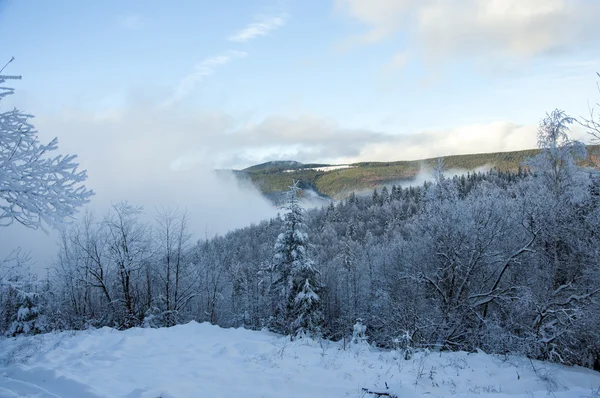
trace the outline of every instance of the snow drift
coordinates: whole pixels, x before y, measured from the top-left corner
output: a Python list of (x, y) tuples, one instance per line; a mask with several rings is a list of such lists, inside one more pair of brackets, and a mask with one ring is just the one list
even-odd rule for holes
[(291, 342), (287, 338), (267, 332), (259, 332), (240, 329), (224, 329), (208, 324), (191, 323), (168, 328), (148, 329), (135, 328), (120, 332), (109, 328), (79, 332), (65, 332), (0, 340), (1, 365), (0, 370), (0, 397), (81, 398), (114, 397), (142, 398), (203, 397), (299, 397), (369, 397), (362, 388), (384, 390), (403, 398), (452, 396), (467, 397), (543, 397), (550, 393), (555, 397), (597, 397), (600, 386), (600, 374), (587, 369), (533, 361), (524, 358), (491, 356), (483, 353), (447, 353), (417, 352), (408, 361), (401, 352), (379, 350), (363, 344), (351, 344), (346, 351), (341, 343), (305, 340)]

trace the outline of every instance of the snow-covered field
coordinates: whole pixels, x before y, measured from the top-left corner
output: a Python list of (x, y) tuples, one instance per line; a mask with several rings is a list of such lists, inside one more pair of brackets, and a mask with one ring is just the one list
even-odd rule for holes
[(330, 171), (349, 168), (353, 168), (356, 166), (346, 165), (334, 165), (330, 166), (318, 167), (306, 168), (286, 170), (283, 171), (288, 173), (292, 172), (295, 172), (299, 170), (313, 170), (325, 172)]
[(362, 387), (384, 390), (386, 382), (390, 389), (386, 391), (397, 395), (401, 398), (450, 396), (471, 397), (600, 397), (600, 374), (584, 368), (571, 368), (513, 357), (507, 358), (483, 354), (419, 352), (406, 361), (400, 353), (354, 345), (345, 351), (339, 343), (303, 341), (291, 343), (288, 339), (265, 332), (221, 328), (193, 322), (171, 328), (118, 331), (109, 328), (80, 332), (66, 332), (32, 337), (0, 340), (0, 397), (127, 397), (162, 398), (175, 397), (324, 397), (365, 397)]

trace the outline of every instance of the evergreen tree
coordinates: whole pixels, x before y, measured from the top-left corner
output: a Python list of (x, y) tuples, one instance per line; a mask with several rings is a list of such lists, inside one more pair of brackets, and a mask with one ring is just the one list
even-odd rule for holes
[(39, 334), (45, 331), (45, 325), (46, 321), (39, 306), (40, 296), (37, 291), (37, 280), (31, 275), (26, 276), (9, 282), (9, 287), (15, 299), (14, 302), (18, 308), (12, 315), (13, 321), (6, 335), (10, 336)]
[(292, 314), (293, 318), (292, 325), (292, 337), (320, 337), (322, 332), (322, 327), (324, 319), (321, 307), (321, 301), (318, 292), (319, 290), (316, 278), (317, 273), (313, 268), (310, 272), (306, 272), (301, 277), (297, 278), (297, 282), (304, 280), (300, 290), (295, 296)]
[(302, 334), (319, 335), (323, 316), (320, 309), (318, 274), (312, 261), (307, 254), (307, 235), (303, 230), (304, 226), (303, 209), (299, 203), (298, 194), (299, 188), (295, 180), (287, 194), (287, 202), (284, 207), (287, 211), (284, 217), (284, 231), (277, 238), (275, 246), (275, 253), (271, 270), (273, 277), (271, 288), (271, 297), (273, 309), (273, 315), (268, 326), (274, 331), (281, 333), (289, 333), (292, 337)]

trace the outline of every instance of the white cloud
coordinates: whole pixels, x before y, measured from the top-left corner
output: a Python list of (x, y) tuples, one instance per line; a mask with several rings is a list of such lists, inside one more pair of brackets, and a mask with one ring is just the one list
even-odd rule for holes
[(394, 55), (390, 61), (385, 67), (386, 70), (391, 71), (400, 70), (404, 68), (408, 62), (409, 60), (409, 55), (405, 52), (399, 52)]
[(584, 0), (459, 0), (455, 1), (439, 0), (337, 0), (336, 9), (366, 25), (368, 30), (352, 39), (355, 43), (373, 43), (400, 34), (429, 57), (435, 58), (453, 56), (530, 57), (548, 53), (570, 51), (584, 43), (598, 39), (600, 32), (597, 17), (600, 13), (600, 2)]
[[(196, 136), (196, 147), (191, 140), (179, 154), (171, 160), (171, 168), (184, 169), (210, 158), (215, 166), (240, 168), (270, 160), (295, 160), (304, 162), (344, 163), (349, 162), (410, 160), (449, 155), (521, 150), (535, 148), (537, 125), (521, 125), (504, 121), (461, 126), (444, 130), (432, 130), (403, 134), (390, 134), (364, 129), (344, 129), (331, 120), (312, 116), (294, 117), (270, 116), (259, 123), (241, 126), (235, 119), (222, 117), (229, 121), (218, 129), (212, 129), (213, 133)], [(574, 128), (572, 138), (586, 139), (585, 135)]]
[[(313, 118), (273, 118), (239, 133), (235, 141), (246, 142), (239, 150), (252, 153), (246, 145), (261, 142), (262, 148), (272, 147), (271, 157), (283, 152), (286, 158), (302, 161), (338, 163), (342, 162), (410, 160), (449, 155), (488, 152), (508, 151), (535, 148), (537, 126), (524, 126), (502, 121), (485, 124), (464, 126), (445, 130), (425, 131), (409, 134), (385, 134), (377, 132), (361, 130), (345, 130), (328, 120)], [(268, 159), (255, 159), (255, 161), (263, 161)]]
[[(87, 169), (89, 179), (85, 184), (96, 192), (89, 207), (101, 218), (111, 204), (126, 200), (131, 204), (143, 206), (147, 215), (146, 219), (151, 220), (158, 206), (186, 208), (190, 214), (190, 226), (195, 238), (203, 238), (206, 232), (210, 235), (242, 227), (275, 215), (277, 210), (252, 187), (242, 186), (230, 175), (214, 174), (214, 162), (217, 154), (227, 143), (222, 133), (233, 127), (235, 120), (227, 114), (199, 111), (183, 115), (175, 107), (165, 108), (143, 102), (131, 105), (111, 113), (110, 117), (79, 109), (52, 115), (38, 114), (35, 120), (42, 141), (47, 142), (50, 137), (58, 136), (60, 154), (77, 153), (81, 169)], [(56, 253), (57, 234), (47, 234), (18, 227), (0, 230), (0, 258), (6, 250), (21, 245), (25, 251), (31, 250), (39, 271), (51, 261)], [(179, 157), (194, 154), (194, 162), (186, 167), (174, 167), (173, 163)]]
[(267, 35), (285, 24), (287, 18), (287, 14), (280, 14), (280, 15), (264, 18), (255, 23), (251, 23), (243, 29), (228, 38), (229, 41), (236, 42), (246, 42), (255, 38), (258, 37)]
[(214, 74), (218, 68), (230, 62), (235, 59), (247, 57), (247, 52), (237, 51), (230, 51), (226, 53), (208, 58), (197, 64), (192, 72), (183, 78), (175, 89), (173, 95), (165, 101), (165, 105), (171, 105), (176, 102), (179, 101), (192, 92), (196, 85), (206, 77)]
[(141, 15), (134, 14), (130, 15), (123, 16), (123, 15), (117, 17), (117, 23), (123, 28), (131, 30), (136, 30), (141, 28), (143, 24), (143, 19)]
[[(191, 93), (198, 83), (206, 77), (214, 74), (218, 68), (230, 62), (235, 59), (247, 57), (248, 53), (241, 51), (236, 51), (232, 50), (222, 54), (210, 57), (197, 64), (192, 72), (183, 78), (175, 89), (173, 95), (165, 101), (163, 105), (170, 106), (179, 101)], [(229, 38), (228, 41), (239, 42), (245, 42), (260, 36), (264, 36), (284, 25), (288, 15), (284, 14), (265, 18), (255, 23), (250, 24), (246, 27)]]
[[(352, 161), (379, 161), (406, 160), (457, 154), (506, 151), (534, 148), (536, 144), (536, 125), (520, 125), (504, 121), (400, 134), (389, 134), (366, 129), (347, 129), (330, 119), (308, 115), (298, 117), (270, 116), (257, 123), (248, 124), (244, 119), (218, 111), (179, 112), (177, 106), (166, 108), (143, 102), (111, 113), (111, 117), (99, 117), (95, 114), (76, 110), (51, 118), (38, 115), (37, 122), (39, 129), (49, 136), (59, 135), (62, 151), (79, 154), (83, 167), (88, 169), (93, 189), (118, 193), (142, 191), (151, 187), (164, 190), (159, 184), (169, 186), (179, 173), (184, 174), (200, 169), (225, 168), (241, 168), (264, 161), (290, 159), (305, 162), (338, 163)], [(573, 130), (573, 138), (581, 138), (580, 132)]]
[(395, 33), (399, 27), (403, 24), (408, 13), (418, 2), (418, 0), (335, 0), (335, 6), (336, 10), (356, 18), (369, 27), (369, 31), (354, 38), (358, 42), (365, 44), (377, 42)]
[(537, 127), (530, 125), (518, 125), (513, 123), (500, 121), (484, 124), (462, 126), (445, 130), (424, 131), (419, 133), (395, 136), (385, 143), (376, 143), (365, 146), (357, 160), (366, 160), (374, 158), (380, 160), (412, 160), (442, 156), (465, 154), (511, 151), (535, 148)]
[[(295, 160), (303, 162), (343, 163), (365, 161), (384, 161), (413, 160), (450, 155), (512, 151), (536, 148), (537, 142), (537, 125), (523, 125), (502, 121), (462, 126), (441, 130), (431, 130), (402, 134), (386, 134), (374, 131), (355, 129), (345, 129), (330, 120), (307, 116), (298, 118), (271, 117), (258, 124), (238, 129), (229, 135), (231, 145), (222, 145), (215, 153), (219, 154), (216, 159), (223, 166), (245, 166), (271, 160)], [(589, 141), (585, 133), (574, 125), (570, 135), (574, 139)]]

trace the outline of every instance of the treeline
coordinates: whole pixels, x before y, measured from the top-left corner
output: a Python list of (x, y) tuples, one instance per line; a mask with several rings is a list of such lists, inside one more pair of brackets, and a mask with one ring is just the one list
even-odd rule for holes
[[(487, 352), (523, 354), (529, 357), (600, 368), (600, 177), (595, 171), (578, 168), (576, 158), (585, 155), (585, 147), (565, 137), (568, 121), (562, 113), (553, 113), (540, 128), (541, 154), (529, 160), (517, 174), (492, 171), (446, 178), (440, 163), (434, 180), (418, 187), (390, 187), (366, 196), (354, 196), (329, 206), (304, 212), (299, 226), (308, 236), (305, 255), (316, 272), (309, 275), (318, 287), (319, 330), (326, 339), (348, 339), (358, 318), (366, 325), (369, 341), (383, 347), (425, 348), (447, 350), (483, 350)], [(59, 254), (49, 275), (41, 280), (6, 267), (0, 299), (3, 310), (0, 329), (8, 335), (107, 326), (119, 328), (169, 326), (192, 320), (207, 321), (224, 327), (272, 328), (281, 308), (272, 288), (281, 284), (281, 245), (289, 230), (290, 218), (276, 218), (214, 238), (191, 243), (185, 213), (166, 210), (159, 213), (152, 225), (141, 222), (140, 209), (121, 203), (101, 220), (89, 216), (63, 233)], [(274, 328), (285, 333), (286, 327)]]

